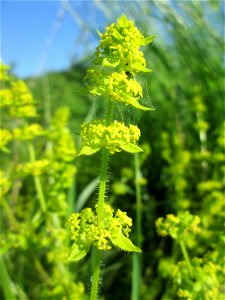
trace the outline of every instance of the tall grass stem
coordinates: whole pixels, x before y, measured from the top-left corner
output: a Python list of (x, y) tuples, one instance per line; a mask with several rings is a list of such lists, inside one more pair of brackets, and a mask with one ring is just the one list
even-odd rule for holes
[(191, 265), (189, 256), (185, 245), (183, 241), (180, 241), (180, 246), (185, 260), (189, 271), (190, 276), (192, 276), (192, 267)]
[[(140, 180), (141, 176), (140, 165), (140, 161), (139, 154), (135, 152), (134, 157), (134, 161), (135, 179), (135, 183), (136, 205), (136, 245), (140, 248), (141, 248), (142, 240), (142, 202), (141, 189)], [(141, 263), (142, 265), (141, 258), (141, 254), (139, 253), (133, 253), (132, 262), (132, 292), (131, 299), (134, 300), (139, 300), (140, 298), (140, 294), (141, 274)]]
[[(42, 211), (44, 214), (47, 210), (47, 207), (44, 195), (43, 189), (40, 178), (38, 175), (34, 175), (34, 177), (35, 187), (37, 192), (40, 205)], [(35, 150), (33, 144), (29, 143), (28, 143), (28, 150), (31, 162), (34, 163), (36, 160)]]
[(93, 254), (92, 252), (93, 257), (92, 259), (93, 265), (93, 269), (92, 286), (90, 300), (95, 300), (97, 299), (99, 283), (100, 272), (101, 256), (101, 251), (96, 248), (93, 248)]

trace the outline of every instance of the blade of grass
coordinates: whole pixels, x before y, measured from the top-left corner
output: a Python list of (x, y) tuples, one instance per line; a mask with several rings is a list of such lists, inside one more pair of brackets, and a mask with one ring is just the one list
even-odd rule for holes
[(0, 258), (0, 280), (3, 291), (4, 296), (6, 300), (15, 300), (17, 299), (14, 292), (14, 284), (11, 279), (8, 272), (7, 268), (5, 264), (4, 259), (1, 255)]
[(88, 200), (91, 195), (95, 190), (97, 187), (99, 183), (99, 177), (93, 179), (83, 190), (77, 199), (76, 205), (75, 207), (75, 211), (80, 211), (85, 205), (85, 204)]
[[(134, 162), (135, 178), (136, 200), (136, 245), (140, 248), (141, 248), (142, 240), (142, 216), (141, 189), (140, 180), (141, 176), (140, 165), (140, 161), (139, 154), (135, 152), (134, 157)], [(141, 254), (139, 253), (133, 253), (132, 262), (132, 294), (131, 298), (132, 300), (136, 300), (140, 299), (140, 295), (141, 275)]]

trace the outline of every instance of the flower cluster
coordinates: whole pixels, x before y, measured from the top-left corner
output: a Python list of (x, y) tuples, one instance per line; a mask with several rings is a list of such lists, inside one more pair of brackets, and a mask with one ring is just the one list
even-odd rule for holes
[[(192, 259), (193, 276), (193, 280), (190, 280), (188, 269), (185, 261), (177, 262), (179, 263), (175, 266), (173, 268), (172, 274), (174, 286), (176, 287), (177, 293), (178, 298), (183, 299), (189, 300), (190, 299), (194, 300), (203, 299), (222, 299), (223, 297), (220, 291), (220, 283), (218, 279), (218, 272), (221, 272), (220, 267), (212, 262), (205, 259), (199, 258)], [(222, 298), (219, 297), (222, 296)]]
[(1, 99), (0, 103), (0, 107), (3, 107), (12, 105), (12, 101), (13, 101), (12, 97), (12, 93), (10, 89), (1, 89), (0, 92), (0, 99)]
[(156, 221), (156, 223), (157, 233), (162, 236), (166, 236), (168, 235), (172, 237), (174, 239), (179, 241), (177, 242), (184, 240), (187, 233), (198, 233), (200, 230), (199, 226), (200, 222), (200, 217), (196, 216), (191, 215), (188, 211), (186, 212), (181, 212), (176, 216), (172, 214), (168, 214), (165, 219), (160, 217)]
[(53, 145), (52, 151), (54, 155), (58, 160), (66, 162), (70, 162), (73, 161), (76, 155), (76, 149), (72, 134), (71, 133), (68, 127), (69, 113), (69, 109), (66, 107), (61, 107), (56, 110), (51, 122), (51, 125), (47, 133), (48, 138), (52, 141)]
[[(112, 245), (116, 246), (126, 251), (135, 251), (140, 252), (140, 249), (133, 245), (129, 238), (130, 227), (132, 226), (132, 219), (127, 216), (126, 212), (122, 212), (121, 210), (114, 211), (114, 209), (109, 205), (104, 204), (104, 215), (100, 224), (98, 224), (98, 219), (97, 214), (94, 213), (91, 208), (87, 208), (83, 209), (80, 213), (75, 213), (71, 215), (67, 224), (70, 230), (71, 238), (74, 242), (71, 252), (69, 255), (69, 259), (73, 260), (77, 260), (81, 258), (80, 255), (84, 257), (89, 250), (91, 245), (95, 245), (99, 250), (110, 250), (112, 247)], [(96, 204), (96, 213), (98, 207)]]
[(87, 71), (85, 81), (90, 93), (96, 96), (106, 95), (112, 101), (116, 101), (124, 103), (126, 105), (131, 105), (139, 109), (146, 110), (150, 110), (150, 108), (145, 107), (141, 105), (138, 101), (142, 96), (142, 87), (135, 79), (131, 78), (127, 75), (125, 71), (117, 72), (110, 73), (109, 71), (105, 70), (100, 70), (97, 68), (92, 68)]
[(0, 198), (8, 192), (10, 188), (11, 184), (10, 180), (9, 180), (4, 171), (0, 170)]
[(10, 84), (10, 88), (6, 88), (1, 90), (0, 93), (1, 98), (0, 107), (9, 107), (9, 112), (11, 116), (19, 118), (28, 117), (35, 117), (37, 114), (36, 109), (34, 105), (34, 102), (33, 97), (28, 88), (26, 84), (22, 81), (12, 81), (11, 79)]
[[(7, 74), (8, 67), (0, 63), (1, 79), (2, 83), (0, 91), (0, 107), (4, 109), (6, 118), (9, 117), (10, 129), (0, 129), (1, 140), (0, 141), (0, 150), (10, 154), (10, 149), (7, 144), (11, 141), (17, 141), (16, 145), (23, 147), (26, 159), (21, 158), (21, 162), (16, 165), (10, 175), (13, 179), (31, 176), (35, 177), (35, 181), (42, 181), (46, 183), (43, 189), (43, 193), (48, 197), (48, 209), (55, 211), (59, 214), (65, 214), (67, 209), (67, 191), (72, 185), (76, 168), (74, 165), (74, 159), (76, 155), (76, 149), (73, 137), (68, 127), (69, 109), (65, 107), (59, 108), (52, 117), (51, 123), (47, 128), (43, 128), (39, 123), (32, 121), (32, 117), (36, 117), (36, 103), (25, 82), (15, 79)], [(1, 180), (1, 193), (6, 194), (10, 187), (6, 178), (0, 170)], [(40, 139), (37, 144), (35, 138)], [(35, 148), (40, 143), (40, 148)], [(27, 118), (31, 119), (28, 122)]]
[(147, 72), (151, 70), (146, 69), (146, 62), (142, 52), (139, 50), (140, 46), (146, 45), (152, 41), (155, 37), (144, 38), (140, 31), (135, 27), (134, 22), (127, 19), (125, 15), (122, 15), (118, 20), (117, 24), (112, 24), (106, 28), (106, 33), (100, 34), (101, 38), (100, 44), (96, 50), (96, 56), (95, 63), (101, 65), (109, 67), (118, 67), (118, 69), (128, 71), (132, 73), (136, 73), (142, 71)]
[(0, 127), (0, 138), (1, 136), (0, 143), (0, 149), (7, 152), (7, 148), (5, 147), (10, 140), (12, 139), (12, 135), (8, 130), (4, 129), (1, 129)]
[(45, 130), (41, 127), (42, 126), (36, 123), (32, 123), (34, 124), (24, 126), (19, 128), (15, 128), (12, 133), (14, 138), (14, 139), (19, 140), (31, 140), (39, 136), (43, 136), (45, 134)]
[(49, 169), (51, 163), (49, 160), (43, 159), (41, 160), (37, 160), (34, 162), (27, 162), (22, 164), (18, 164), (17, 168), (16, 170), (18, 175), (22, 176), (26, 176), (30, 175), (37, 176), (47, 172)]
[(54, 144), (54, 157), (58, 159), (65, 162), (69, 162), (73, 161), (76, 155), (76, 150), (73, 138), (72, 137), (70, 130), (66, 127), (62, 128), (59, 129), (57, 133), (53, 131), (57, 130), (57, 126), (54, 130), (50, 130), (47, 134), (50, 140), (52, 140)]
[(80, 155), (85, 154), (83, 155), (88, 155), (96, 152), (103, 148), (108, 149), (111, 154), (124, 150), (132, 153), (142, 151), (136, 144), (140, 136), (140, 131), (138, 127), (130, 124), (128, 128), (124, 124), (117, 121), (113, 121), (110, 125), (106, 126), (104, 121), (96, 120), (93, 122), (81, 125), (81, 134), (83, 147), (80, 152)]
[(144, 38), (143, 36), (135, 26), (133, 21), (129, 21), (124, 14), (123, 16), (119, 18), (117, 24), (113, 24), (106, 28), (106, 32), (104, 34), (100, 34), (101, 38), (100, 44), (96, 50), (96, 58), (94, 62), (97, 66), (88, 70), (87, 74), (85, 78), (85, 82), (91, 94), (98, 96), (102, 95), (106, 95), (110, 101), (118, 101), (142, 110), (149, 110), (151, 109), (141, 105), (138, 101), (142, 96), (142, 86), (135, 80), (134, 75), (141, 71), (147, 72), (151, 70), (146, 69), (146, 62), (143, 53), (139, 49), (140, 47), (152, 42), (155, 36)]
[(0, 60), (0, 77), (2, 81), (5, 80), (3, 81), (8, 81), (10, 78), (8, 74), (8, 69), (10, 68), (6, 65), (4, 65)]

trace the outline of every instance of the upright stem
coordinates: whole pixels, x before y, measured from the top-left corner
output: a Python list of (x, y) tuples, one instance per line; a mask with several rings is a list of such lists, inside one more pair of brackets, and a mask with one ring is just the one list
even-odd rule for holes
[(134, 155), (135, 165), (135, 180), (136, 198), (136, 223), (137, 221), (136, 230), (136, 242), (138, 247), (141, 247), (142, 237), (142, 202), (141, 189), (140, 180), (141, 176), (140, 165), (139, 153), (135, 153)]
[(189, 271), (190, 276), (192, 276), (192, 268), (189, 257), (186, 247), (183, 241), (180, 241), (180, 246), (184, 257)]
[[(42, 211), (45, 213), (47, 211), (47, 207), (46, 204), (43, 190), (42, 185), (40, 179), (41, 178), (37, 175), (34, 175), (34, 179), (36, 191), (37, 191), (38, 197)], [(34, 146), (30, 143), (28, 143), (28, 149), (30, 157), (31, 162), (35, 162), (36, 158), (35, 155), (35, 151)]]
[(98, 226), (101, 226), (101, 222), (103, 218), (104, 206), (105, 193), (106, 189), (107, 171), (109, 155), (109, 153), (107, 149), (103, 149), (102, 152), (101, 166), (100, 181), (99, 191), (98, 202)]
[(17, 298), (15, 294), (16, 291), (15, 290), (13, 287), (13, 283), (8, 272), (7, 267), (4, 260), (4, 258), (1, 254), (0, 258), (1, 276), (2, 287), (3, 293), (3, 297), (4, 295), (6, 300), (7, 299), (16, 300)]
[(15, 217), (10, 207), (7, 202), (4, 198), (4, 195), (1, 200), (1, 204), (3, 207), (10, 223), (13, 228), (17, 230), (19, 229), (19, 226)]
[[(103, 149), (102, 152), (101, 166), (100, 177), (99, 196), (98, 197), (98, 208), (97, 212), (98, 222), (98, 226), (101, 227), (101, 223), (103, 219), (104, 205), (105, 195), (106, 189), (107, 171), (109, 156), (109, 152), (107, 149)], [(93, 252), (93, 271), (92, 286), (90, 300), (96, 300), (97, 298), (99, 282), (100, 273), (101, 255), (101, 251), (94, 247)], [(112, 118), (113, 109), (113, 105), (111, 101), (108, 101), (107, 113), (106, 118), (106, 125), (110, 125)]]
[[(136, 202), (136, 243), (139, 248), (141, 248), (142, 238), (142, 213), (141, 190), (140, 179), (141, 175), (140, 168), (139, 154), (137, 153), (135, 155), (134, 153), (134, 158), (135, 180)], [(140, 297), (141, 272), (141, 254), (139, 253), (133, 253), (132, 262), (132, 294), (131, 299), (134, 300), (138, 300)]]
[(101, 255), (101, 251), (96, 248), (93, 248), (93, 254), (92, 252), (93, 258), (93, 272), (92, 283), (92, 287), (91, 291), (90, 300), (95, 300), (97, 299), (98, 291), (99, 282), (100, 272)]

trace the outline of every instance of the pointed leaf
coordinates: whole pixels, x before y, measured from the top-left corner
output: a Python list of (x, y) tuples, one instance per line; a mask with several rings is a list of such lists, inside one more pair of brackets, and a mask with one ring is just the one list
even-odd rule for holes
[(87, 246), (82, 245), (82, 247), (80, 247), (75, 243), (74, 243), (71, 248), (67, 258), (68, 262), (75, 261), (77, 261), (81, 259), (86, 256), (90, 248), (90, 245), (85, 245)]
[(9, 149), (4, 146), (0, 149), (4, 152), (10, 154), (11, 152)]
[(90, 155), (94, 154), (100, 150), (100, 148), (96, 148), (94, 149), (88, 146), (83, 146), (78, 155), (78, 156), (85, 155)]
[(114, 63), (110, 63), (105, 57), (102, 62), (102, 66), (109, 67), (116, 67), (119, 63), (119, 61), (118, 61)]
[(127, 98), (125, 102), (126, 103), (127, 103), (133, 106), (138, 109), (144, 110), (145, 111), (154, 110), (154, 108), (144, 107), (146, 106), (141, 105), (138, 101), (133, 98)]
[(143, 111), (155, 110), (153, 108), (149, 108), (142, 105), (137, 101), (135, 100), (131, 100), (127, 101), (128, 103), (138, 109), (145, 110)]
[(120, 41), (124, 39), (122, 35), (120, 35), (120, 33), (115, 29), (114, 28), (112, 35), (113, 36), (118, 40)]
[(102, 36), (102, 34), (97, 28), (96, 31), (101, 38)]
[(129, 23), (129, 22), (125, 14), (123, 14), (118, 20), (118, 25), (123, 28), (124, 28), (128, 27)]
[(4, 294), (5, 298), (3, 297), (5, 299), (16, 300), (17, 298), (15, 294), (15, 287), (14, 283), (10, 277), (9, 273), (8, 272), (7, 267), (5, 263), (4, 259), (1, 255), (0, 258), (0, 266), (1, 270), (0, 275), (1, 285), (3, 292), (3, 296)]
[(145, 46), (153, 41), (157, 35), (152, 35), (154, 36), (150, 36), (141, 40), (141, 45), (144, 46)]
[(119, 234), (111, 237), (111, 241), (113, 244), (115, 246), (122, 249), (123, 250), (131, 252), (141, 252), (141, 249), (135, 246), (128, 238), (121, 234)]
[(140, 64), (136, 64), (135, 66), (138, 71), (147, 72), (145, 73), (149, 72), (153, 72), (151, 71), (153, 70), (149, 69), (146, 68)]
[(121, 149), (122, 149), (127, 152), (132, 153), (143, 152), (143, 150), (141, 148), (134, 144), (130, 143), (126, 144), (124, 144), (120, 145)]

